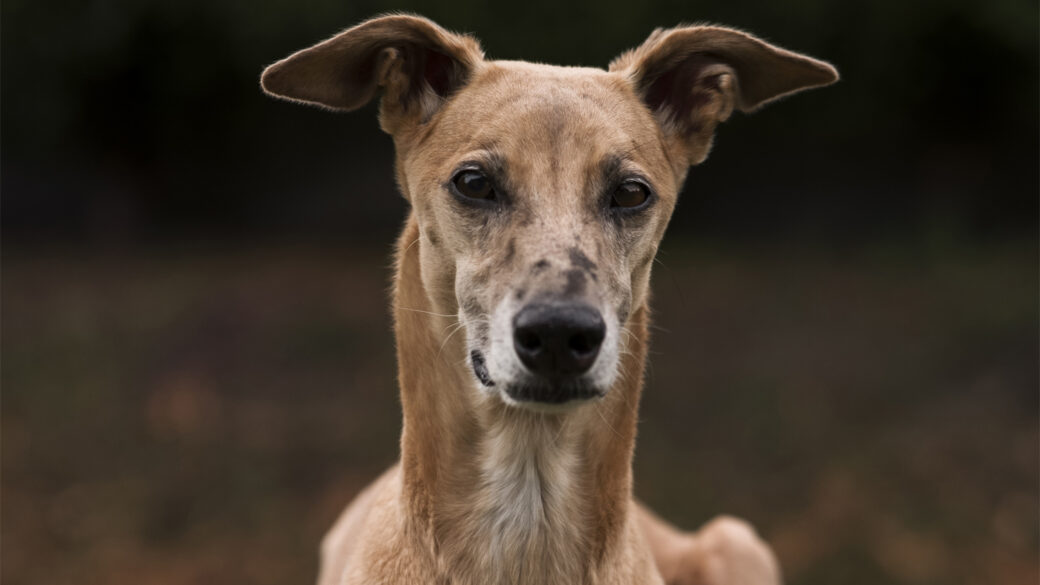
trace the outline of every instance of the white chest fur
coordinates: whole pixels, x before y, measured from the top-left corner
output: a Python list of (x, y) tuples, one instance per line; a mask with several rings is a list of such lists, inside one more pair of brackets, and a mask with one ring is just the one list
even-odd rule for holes
[(578, 441), (557, 424), (534, 418), (499, 423), (486, 437), (481, 447), (481, 488), (474, 502), (474, 545), (484, 549), (474, 556), (487, 584), (577, 584), (585, 581), (587, 537), (584, 531), (587, 489), (579, 472), (581, 457)]

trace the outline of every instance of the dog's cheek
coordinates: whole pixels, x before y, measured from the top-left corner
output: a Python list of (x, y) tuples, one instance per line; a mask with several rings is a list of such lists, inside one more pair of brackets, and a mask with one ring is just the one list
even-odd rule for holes
[(646, 252), (633, 263), (630, 280), (628, 284), (628, 298), (631, 305), (639, 306), (646, 302), (649, 291), (650, 278), (654, 259), (656, 255), (656, 247)]
[(473, 324), (475, 329), (477, 323), (486, 323), (490, 320), (489, 307), (494, 306), (495, 298), (491, 289), (494, 284), (494, 266), (470, 254), (457, 259), (453, 286), (461, 317), (468, 325)]
[(457, 306), (455, 291), (456, 268), (454, 264), (447, 260), (442, 250), (430, 245), (422, 245), (420, 249), (421, 277), (428, 296), (433, 303), (438, 313), (451, 314), (456, 312)]

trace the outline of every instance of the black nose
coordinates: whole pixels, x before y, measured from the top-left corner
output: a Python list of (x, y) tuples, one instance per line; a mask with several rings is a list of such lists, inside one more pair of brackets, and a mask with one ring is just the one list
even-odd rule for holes
[(559, 379), (577, 376), (587, 371), (594, 363), (605, 335), (606, 327), (600, 313), (587, 305), (575, 304), (531, 304), (519, 311), (514, 319), (514, 348), (522, 363), (533, 372), (546, 378)]

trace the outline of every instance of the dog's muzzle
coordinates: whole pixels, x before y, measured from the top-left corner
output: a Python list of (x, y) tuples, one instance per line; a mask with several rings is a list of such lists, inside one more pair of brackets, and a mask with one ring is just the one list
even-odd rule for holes
[(595, 397), (601, 393), (581, 378), (595, 363), (606, 334), (606, 325), (599, 311), (588, 305), (576, 303), (551, 304), (547, 303), (534, 303), (524, 307), (515, 316), (513, 322), (513, 345), (518, 358), (531, 374), (531, 383), (509, 387), (507, 391), (514, 400), (553, 403), (559, 403)]

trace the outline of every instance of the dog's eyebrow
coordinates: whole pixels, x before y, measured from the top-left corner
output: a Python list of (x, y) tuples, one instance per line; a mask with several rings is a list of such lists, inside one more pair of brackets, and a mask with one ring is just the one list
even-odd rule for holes
[(586, 191), (594, 190), (599, 191), (619, 182), (627, 176), (631, 165), (627, 157), (616, 154), (611, 154), (603, 158), (599, 164), (599, 173), (591, 173), (587, 176)]
[(482, 144), (463, 160), (462, 165), (470, 164), (479, 166), (488, 173), (496, 177), (504, 177), (506, 170), (506, 159), (501, 153), (499, 149), (492, 144)]
[(647, 178), (647, 174), (643, 171), (641, 166), (630, 157), (626, 154), (614, 154), (608, 155), (600, 162), (601, 176), (607, 186), (618, 183), (626, 179), (639, 178), (648, 183), (652, 189), (654, 184)]
[(507, 162), (505, 157), (497, 149), (491, 148), (493, 149), (485, 149), (485, 163), (488, 167), (487, 170), (501, 180), (506, 179), (507, 167)]

